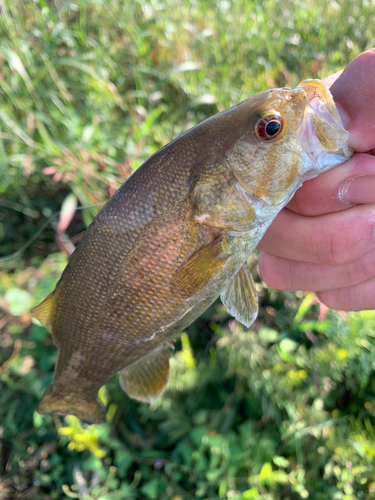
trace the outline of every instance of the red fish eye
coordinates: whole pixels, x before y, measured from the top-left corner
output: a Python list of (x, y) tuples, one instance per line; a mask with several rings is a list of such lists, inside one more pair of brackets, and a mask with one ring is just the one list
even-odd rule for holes
[(257, 138), (263, 141), (272, 139), (278, 136), (282, 130), (283, 126), (283, 121), (280, 115), (273, 113), (268, 113), (264, 115), (258, 115), (255, 120), (254, 126), (254, 130)]

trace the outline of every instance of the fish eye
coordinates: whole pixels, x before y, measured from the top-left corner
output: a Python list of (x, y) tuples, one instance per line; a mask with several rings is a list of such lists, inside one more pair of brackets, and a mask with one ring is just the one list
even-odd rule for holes
[(278, 136), (281, 132), (283, 127), (283, 122), (282, 118), (278, 112), (274, 111), (266, 111), (261, 113), (255, 118), (254, 127), (255, 134), (257, 138), (263, 141), (273, 139)]

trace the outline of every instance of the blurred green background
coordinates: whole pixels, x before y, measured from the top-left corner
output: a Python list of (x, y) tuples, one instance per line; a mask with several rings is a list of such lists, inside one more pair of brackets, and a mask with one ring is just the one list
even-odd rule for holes
[[(51, 380), (56, 354), (49, 332), (31, 321), (30, 312), (53, 288), (67, 261), (67, 254), (103, 203), (145, 159), (188, 128), (254, 93), (275, 86), (293, 86), (304, 78), (321, 78), (344, 68), (352, 58), (375, 44), (375, 1), (266, 0), (164, 0), (1, 0), (0, 5), (0, 256), (6, 256), (18, 251), (34, 236), (32, 243), (0, 266), (0, 498), (15, 499), (167, 500), (204, 499), (214, 500), (375, 499), (375, 312), (339, 314), (319, 306), (313, 295), (276, 292), (258, 282), (261, 313), (249, 331), (230, 318), (219, 301), (181, 335), (171, 362), (171, 379), (167, 392), (151, 406), (130, 401), (113, 378), (99, 394), (108, 405), (108, 424), (83, 428), (75, 417), (40, 416), (34, 409)], [(250, 262), (256, 270), (256, 255)]]

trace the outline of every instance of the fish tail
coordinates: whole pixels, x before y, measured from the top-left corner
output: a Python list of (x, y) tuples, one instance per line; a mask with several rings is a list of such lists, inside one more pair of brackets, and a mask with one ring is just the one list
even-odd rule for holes
[(106, 413), (104, 405), (102, 403), (97, 397), (86, 399), (84, 395), (71, 393), (63, 395), (59, 394), (54, 394), (52, 386), (47, 389), (37, 409), (40, 414), (53, 413), (63, 416), (72, 414), (78, 417), (81, 421), (89, 424), (104, 423), (106, 422)]

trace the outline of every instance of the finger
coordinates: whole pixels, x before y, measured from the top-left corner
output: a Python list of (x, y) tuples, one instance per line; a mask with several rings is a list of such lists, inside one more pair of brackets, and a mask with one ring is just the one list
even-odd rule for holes
[(342, 210), (356, 204), (371, 203), (375, 203), (375, 157), (370, 154), (356, 154), (350, 159), (341, 165), (320, 175), (314, 179), (306, 182), (296, 193), (288, 205), (288, 209), (300, 214), (308, 216), (316, 216)]
[(281, 290), (300, 291), (323, 291), (352, 286), (366, 281), (375, 276), (375, 249), (359, 259), (344, 265), (332, 266), (294, 261), (277, 257), (261, 252), (258, 263), (261, 276), (263, 280), (269, 287)]
[[(363, 53), (353, 60), (342, 73), (333, 75), (326, 80), (329, 85), (334, 81), (330, 89), (345, 124), (350, 133), (349, 144), (355, 151), (370, 152), (373, 156), (375, 149), (375, 129), (374, 125), (375, 107), (375, 88), (373, 84), (375, 80), (375, 48)], [(302, 214), (309, 215), (319, 215), (344, 208), (346, 199), (341, 196), (343, 191), (340, 182), (345, 182), (345, 176), (372, 174), (375, 164), (369, 155), (364, 158), (357, 155), (341, 166), (325, 173), (313, 180), (305, 183), (290, 202), (288, 208)], [(354, 198), (347, 206), (358, 203)]]
[(375, 205), (359, 205), (350, 209), (316, 217), (306, 217), (298, 215), (287, 209), (281, 211), (263, 237), (257, 248), (273, 255), (291, 260), (330, 265), (336, 265), (354, 261), (360, 258), (375, 248), (375, 239), (374, 235), (375, 223)]
[(375, 148), (375, 129), (374, 125), (375, 103), (375, 90), (374, 86), (375, 76), (375, 49), (371, 49), (361, 54), (352, 61), (349, 64), (333, 84), (330, 89), (345, 126), (350, 134), (348, 145), (353, 148), (356, 152), (365, 152)]
[(339, 77), (342, 73), (344, 71), (339, 71), (327, 77), (322, 80), (329, 89), (333, 84)]
[(368, 310), (375, 309), (375, 277), (365, 282), (346, 288), (321, 292), (317, 293), (319, 300), (332, 309), (351, 311)]

